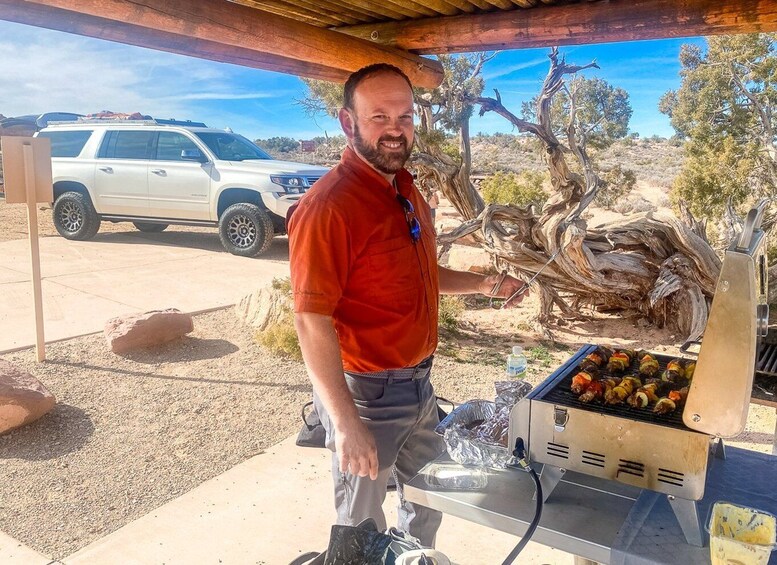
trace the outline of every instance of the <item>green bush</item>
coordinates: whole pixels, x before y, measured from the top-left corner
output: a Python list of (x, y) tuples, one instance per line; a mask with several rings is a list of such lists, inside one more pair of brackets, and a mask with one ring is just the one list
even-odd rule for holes
[(302, 356), (298, 338), (294, 325), (293, 318), (293, 314), (290, 312), (276, 323), (265, 330), (257, 333), (257, 340), (260, 344), (268, 349), (275, 354), (297, 360), (302, 360)]
[[(256, 337), (257, 342), (275, 354), (286, 357), (298, 360), (302, 360), (301, 350), (296, 330), (294, 326), (294, 316), (291, 308), (284, 308), (285, 312), (277, 322), (263, 331), (257, 332)], [(291, 296), (291, 288), (290, 277), (277, 277), (272, 280), (271, 286), (274, 289)]]
[(504, 204), (509, 204), (521, 207), (532, 205), (541, 208), (550, 196), (543, 188), (547, 175), (537, 171), (525, 170), (518, 174), (509, 172), (500, 171), (484, 179), (481, 184), (482, 194), (485, 201), (489, 203)]
[(443, 295), (440, 297), (439, 310), (439, 326), (451, 332), (457, 331), (459, 322), (458, 318), (462, 314), (465, 309), (465, 304), (462, 297), (453, 295)]
[(595, 203), (610, 210), (619, 199), (632, 191), (636, 182), (636, 176), (634, 172), (630, 170), (621, 168), (619, 164), (614, 167), (599, 174), (600, 180), (599, 188), (595, 198)]

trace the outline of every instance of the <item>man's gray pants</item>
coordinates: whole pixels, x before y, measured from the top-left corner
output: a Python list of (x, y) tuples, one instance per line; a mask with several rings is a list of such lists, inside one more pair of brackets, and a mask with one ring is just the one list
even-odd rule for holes
[[(326, 446), (333, 451), (332, 465), (338, 525), (356, 525), (368, 518), (374, 518), (380, 531), (386, 530), (386, 521), (382, 508), (392, 467), (396, 467), (397, 480), (402, 484), (410, 480), (423, 466), (437, 457), (445, 450), (444, 441), (433, 430), (439, 422), (435, 395), (430, 380), (431, 358), (416, 367), (365, 374), (346, 373), (345, 378), (361, 418), (375, 438), (378, 452), (379, 471), (377, 480), (340, 472), (335, 445), (334, 431), (330, 418), (317, 395), (313, 394), (315, 407), (326, 432)], [(419, 539), (424, 546), (433, 547), (442, 516), (440, 512), (401, 500), (398, 509), (398, 528)]]

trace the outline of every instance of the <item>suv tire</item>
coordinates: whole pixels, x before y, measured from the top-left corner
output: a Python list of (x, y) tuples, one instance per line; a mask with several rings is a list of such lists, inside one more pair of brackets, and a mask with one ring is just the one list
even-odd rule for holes
[(229, 253), (240, 256), (251, 257), (259, 255), (268, 249), (273, 239), (274, 231), (272, 221), (268, 213), (257, 205), (246, 203), (237, 203), (227, 208), (219, 219), (219, 236), (223, 246)]
[(93, 206), (89, 197), (79, 192), (70, 191), (62, 194), (56, 199), (53, 208), (53, 222), (59, 234), (63, 237), (70, 240), (87, 240), (93, 238), (99, 230), (101, 221)]
[(133, 225), (140, 231), (146, 233), (159, 233), (165, 230), (170, 224), (157, 223), (145, 222), (133, 222)]

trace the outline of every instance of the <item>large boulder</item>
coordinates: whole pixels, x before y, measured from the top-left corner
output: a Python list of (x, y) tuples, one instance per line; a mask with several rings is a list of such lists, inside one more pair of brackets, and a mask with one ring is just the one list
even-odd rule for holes
[(192, 316), (171, 307), (170, 309), (152, 311), (116, 317), (107, 321), (104, 328), (104, 333), (109, 346), (114, 353), (121, 354), (136, 350), (155, 346), (178, 339), (194, 330)]
[(450, 249), (447, 258), (447, 266), (453, 270), (474, 272), (482, 274), (486, 274), (494, 272), (491, 257), (485, 250), (480, 247), (473, 247), (457, 244), (453, 244)]
[(30, 374), (24, 371), (7, 361), (0, 359), (0, 434), (35, 421), (50, 411), (56, 403), (56, 399), (43, 384)]
[(287, 289), (278, 288), (274, 285), (269, 285), (258, 289), (242, 298), (235, 307), (235, 311), (239, 319), (250, 326), (262, 331), (275, 324), (293, 309), (293, 301)]

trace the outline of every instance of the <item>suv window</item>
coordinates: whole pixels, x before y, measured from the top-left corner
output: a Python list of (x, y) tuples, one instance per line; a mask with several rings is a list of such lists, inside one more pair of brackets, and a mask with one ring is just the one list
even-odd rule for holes
[(52, 131), (39, 133), (38, 137), (47, 138), (51, 140), (51, 157), (77, 157), (92, 134), (92, 130), (80, 130), (78, 131)]
[(199, 148), (194, 142), (184, 135), (176, 132), (160, 132), (158, 136), (156, 155), (156, 160), (175, 161), (182, 161), (181, 154), (183, 150), (195, 150), (201, 152)]
[(249, 160), (268, 160), (273, 158), (243, 136), (226, 132), (194, 132), (197, 137), (203, 141), (216, 156), (220, 160), (238, 161)]
[(100, 149), (98, 156), (102, 158), (131, 159), (136, 159), (147, 160), (151, 158), (151, 146), (155, 133), (152, 131), (128, 131), (119, 130), (107, 132)]

